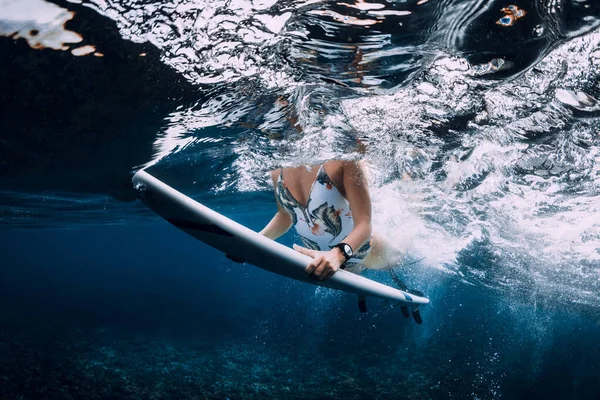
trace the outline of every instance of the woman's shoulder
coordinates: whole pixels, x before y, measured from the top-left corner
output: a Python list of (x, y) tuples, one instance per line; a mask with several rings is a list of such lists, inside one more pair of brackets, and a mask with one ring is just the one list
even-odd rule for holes
[(343, 192), (345, 192), (344, 185), (344, 177), (349, 174), (353, 174), (351, 171), (354, 169), (355, 161), (341, 160), (330, 160), (323, 164), (325, 171), (329, 177), (338, 188)]
[(279, 168), (269, 171), (269, 174), (272, 176), (278, 176), (282, 170), (281, 168)]
[(326, 171), (335, 184), (345, 192), (344, 184), (347, 182), (352, 182), (360, 184), (366, 184), (367, 180), (366, 180), (364, 164), (362, 160), (338, 160), (334, 161), (331, 161), (331, 166), (328, 166)]
[(333, 173), (342, 173), (348, 171), (359, 170), (363, 168), (362, 166), (363, 162), (360, 160), (332, 160), (325, 163), (324, 162), (324, 166)]
[(280, 168), (269, 171), (269, 174), (274, 184), (276, 184), (279, 177), (281, 173), (282, 169)]

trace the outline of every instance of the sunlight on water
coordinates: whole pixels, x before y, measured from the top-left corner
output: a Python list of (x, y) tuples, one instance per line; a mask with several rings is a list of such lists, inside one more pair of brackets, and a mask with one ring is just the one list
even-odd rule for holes
[[(598, 6), (592, 2), (536, 1), (534, 6), (482, 1), (338, 1), (141, 1), (93, 0), (80, 3), (114, 21), (123, 39), (156, 45), (162, 62), (172, 68), (201, 92), (196, 100), (170, 112), (152, 144), (153, 154), (143, 165), (177, 172), (189, 168), (190, 187), (209, 188), (210, 193), (270, 191), (266, 172), (280, 166), (318, 163), (333, 158), (363, 158), (369, 167), (376, 226), (407, 253), (409, 259), (425, 259), (422, 263), (466, 281), (530, 296), (599, 305), (600, 259), (600, 88), (600, 39)], [(73, 50), (74, 55), (93, 54), (94, 46), (70, 47), (82, 40), (81, 35), (63, 28), (75, 13), (41, 0), (29, 1), (40, 6), (34, 19), (22, 18), (19, 3), (6, 0), (0, 16), (0, 34), (25, 39), (31, 46)]]
[(74, 13), (43, 0), (1, 0), (0, 5), (0, 36), (8, 36), (16, 40), (25, 39), (31, 48), (38, 49), (70, 50), (74, 56), (81, 56), (92, 54), (98, 57), (102, 57), (103, 53), (95, 52), (95, 46), (87, 45), (77, 47), (76, 44), (81, 42), (85, 39), (78, 33), (64, 28), (65, 24), (73, 18)]

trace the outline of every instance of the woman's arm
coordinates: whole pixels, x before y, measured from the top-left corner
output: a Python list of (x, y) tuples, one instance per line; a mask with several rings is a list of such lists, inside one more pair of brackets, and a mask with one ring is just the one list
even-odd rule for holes
[[(283, 209), (277, 200), (276, 201), (278, 210), (274, 217), (271, 220), (259, 233), (269, 238), (274, 240), (278, 238), (288, 231), (292, 224), (292, 220), (289, 214)], [(274, 185), (276, 191), (277, 179), (279, 174), (278, 170), (276, 170), (271, 172), (271, 174)]]
[(344, 162), (342, 167), (343, 175), (343, 184), (345, 192), (345, 196), (349, 203), (352, 213), (354, 225), (353, 229), (343, 241), (349, 244), (355, 252), (370, 238), (372, 233), (371, 217), (372, 219), (371, 200), (366, 177), (362, 168), (358, 162)]
[(274, 240), (278, 238), (288, 231), (292, 224), (291, 219), (289, 215), (286, 211), (278, 210), (278, 211), (268, 224), (259, 232), (262, 235)]

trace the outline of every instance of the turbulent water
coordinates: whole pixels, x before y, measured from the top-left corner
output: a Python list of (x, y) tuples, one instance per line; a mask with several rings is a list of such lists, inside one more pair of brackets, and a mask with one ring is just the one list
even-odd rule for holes
[[(82, 107), (62, 108), (59, 128), (52, 127), (51, 113), (32, 122), (18, 117), (46, 111), (48, 98), (28, 108), (26, 90), (1, 100), (16, 112), (4, 111), (7, 129), (1, 137), (3, 196), (2, 220), (4, 227), (74, 223), (114, 223), (148, 215), (117, 199), (132, 197), (126, 181), (134, 169), (151, 165), (155, 172), (191, 194), (216, 203), (216, 195), (270, 191), (265, 172), (280, 165), (312, 164), (333, 158), (363, 158), (369, 167), (377, 227), (407, 250), (409, 257), (469, 282), (512, 291), (522, 296), (600, 306), (600, 87), (600, 5), (592, 1), (527, 1), (508, 5), (499, 1), (392, 1), (388, 2), (260, 1), (74, 1), (52, 4), (39, 0), (24, 2), (3, 0), (0, 33), (5, 35), (3, 51), (29, 57), (26, 65), (34, 65), (44, 52), (41, 68), (51, 68), (50, 59), (60, 53), (62, 63), (86, 58), (77, 74), (99, 74), (126, 51), (127, 75), (140, 59), (153, 58), (142, 67), (156, 72), (142, 84), (123, 78), (101, 83), (119, 91), (117, 122), (96, 121), (101, 118), (116, 118), (97, 109), (110, 107), (111, 95), (98, 96), (99, 86), (76, 89), (95, 98)], [(91, 10), (106, 24), (115, 23), (119, 44), (98, 40), (98, 33), (85, 25)], [(177, 95), (170, 94), (172, 82), (177, 82)], [(7, 50), (16, 39), (20, 50)], [(69, 125), (71, 130), (60, 132), (60, 125)], [(94, 121), (79, 123), (88, 114)], [(129, 100), (120, 92), (132, 91)], [(57, 148), (44, 152), (44, 144)], [(94, 145), (104, 138), (100, 151)]]
[[(537, 389), (551, 387), (567, 373), (570, 384), (554, 392), (569, 397), (599, 393), (592, 385), (598, 362), (597, 321), (600, 310), (600, 2), (593, 0), (419, 0), (357, 1), (195, 0), (191, 1), (109, 0), (0, 0), (0, 213), (6, 265), (20, 267), (0, 269), (1, 323), (8, 327), (0, 338), (0, 354), (10, 362), (0, 364), (0, 397), (36, 387), (34, 377), (21, 385), (15, 376), (31, 369), (40, 353), (31, 343), (46, 343), (18, 323), (24, 310), (44, 293), (56, 302), (42, 309), (42, 320), (74, 305), (61, 297), (64, 284), (97, 311), (99, 320), (144, 325), (157, 308), (165, 313), (163, 324), (210, 334), (204, 324), (169, 314), (174, 309), (196, 313), (197, 288), (182, 284), (180, 293), (169, 292), (156, 282), (178, 278), (155, 270), (144, 280), (152, 294), (142, 292), (131, 272), (173, 262), (157, 248), (168, 241), (181, 252), (193, 243), (166, 237), (143, 256), (122, 255), (154, 240), (136, 228), (156, 218), (137, 201), (129, 179), (142, 166), (182, 191), (258, 230), (274, 209), (268, 170), (283, 166), (316, 164), (334, 158), (365, 160), (374, 208), (374, 226), (408, 254), (403, 272), (434, 300), (423, 331), (401, 333), (414, 348), (388, 350), (395, 331), (388, 309), (366, 318), (368, 335), (352, 324), (354, 314), (326, 304), (337, 295), (319, 290), (310, 296), (319, 306), (298, 320), (329, 319), (333, 326), (289, 319), (304, 306), (289, 293), (305, 294), (297, 285), (263, 293), (266, 302), (280, 303), (284, 313), (263, 317), (254, 291), (274, 278), (216, 269), (202, 272), (202, 289), (218, 299), (210, 306), (239, 316), (206, 314), (226, 336), (237, 329), (244, 332), (218, 350), (192, 341), (175, 349), (138, 338), (132, 343), (104, 331), (56, 333), (59, 350), (47, 357), (59, 361), (46, 389), (60, 399), (60, 381), (85, 398), (152, 398), (167, 393), (180, 398), (202, 398), (187, 376), (208, 376), (201, 389), (215, 398), (303, 398), (396, 398), (403, 384), (414, 389), (407, 398), (497, 398), (508, 395), (548, 399)], [(343, 346), (365, 350), (332, 356), (327, 365), (315, 365), (313, 353), (274, 340), (272, 350), (260, 350), (276, 334), (302, 341), (314, 329)], [(81, 228), (97, 241), (81, 244), (76, 257), (52, 255), (52, 250), (81, 239), (65, 230), (54, 238), (39, 228)], [(571, 346), (571, 332), (547, 334), (556, 319), (578, 327), (581, 347)], [(328, 374), (331, 368), (342, 371), (334, 390), (308, 373)], [(236, 294), (247, 303), (223, 297), (232, 283), (246, 288)], [(80, 262), (103, 271), (98, 281), (81, 272)], [(128, 296), (128, 309), (104, 291), (111, 288)], [(276, 392), (256, 385), (256, 379), (276, 382)], [(94, 391), (85, 386), (103, 379), (111, 382)], [(132, 270), (110, 263), (127, 256)], [(119, 237), (119, 246), (102, 246), (107, 237)], [(249, 375), (234, 366), (256, 363)], [(183, 265), (198, 256), (191, 254), (171, 264)], [(124, 379), (126, 394), (110, 390)], [(40, 282), (55, 282), (37, 291), (32, 276)], [(221, 256), (209, 253), (210, 263), (223, 263)], [(31, 298), (18, 289), (22, 283), (32, 292)], [(555, 313), (566, 309), (577, 313), (567, 317)], [(78, 376), (64, 379), (62, 367)], [(534, 360), (524, 367), (518, 357)], [(180, 278), (192, 272), (175, 269)], [(354, 370), (344, 370), (348, 357)], [(563, 366), (579, 362), (570, 372)], [(164, 297), (155, 302), (152, 290)], [(481, 296), (495, 299), (490, 306)], [(226, 375), (212, 376), (225, 367)]]

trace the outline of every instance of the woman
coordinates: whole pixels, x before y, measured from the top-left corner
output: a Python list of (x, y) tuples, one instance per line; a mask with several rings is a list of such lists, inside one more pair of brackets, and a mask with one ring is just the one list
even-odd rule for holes
[(378, 237), (372, 235), (371, 220), (371, 203), (366, 180), (362, 169), (357, 162), (343, 161), (329, 161), (317, 167), (309, 168), (302, 166), (271, 171), (278, 211), (271, 221), (260, 233), (272, 239), (280, 237), (294, 225), (305, 247), (294, 245), (295, 250), (314, 258), (305, 270), (319, 280), (330, 278), (340, 267), (365, 267), (376, 268), (382, 252), (380, 248)]
[[(273, 239), (280, 237), (294, 225), (305, 247), (294, 245), (295, 250), (313, 258), (306, 268), (307, 273), (320, 280), (328, 279), (339, 269), (348, 268), (351, 272), (360, 273), (364, 268), (377, 269), (389, 269), (398, 263), (400, 256), (383, 238), (372, 231), (371, 220), (371, 202), (366, 178), (360, 163), (352, 161), (329, 161), (317, 167), (307, 168), (302, 166), (271, 171), (278, 211), (260, 234)], [(419, 309), (412, 309), (415, 320), (420, 323)], [(405, 290), (406, 286), (390, 270), (397, 283)], [(408, 317), (408, 311), (403, 307), (403, 313)]]

